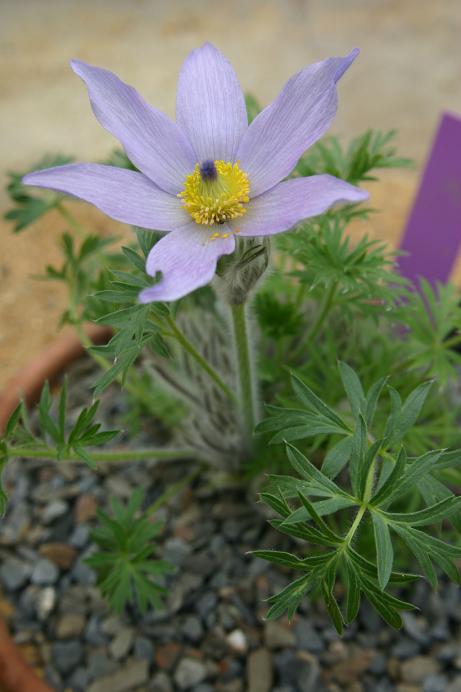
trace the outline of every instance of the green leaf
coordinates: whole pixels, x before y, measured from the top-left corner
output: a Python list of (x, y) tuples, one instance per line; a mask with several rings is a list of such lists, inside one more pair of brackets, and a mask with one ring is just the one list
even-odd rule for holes
[(295, 393), (303, 404), (310, 409), (317, 412), (322, 416), (328, 419), (343, 431), (350, 432), (349, 428), (340, 417), (317, 396), (298, 376), (291, 372), (292, 385)]
[(459, 573), (456, 567), (452, 562), (452, 558), (457, 558), (461, 556), (461, 548), (455, 547), (448, 544), (417, 529), (398, 523), (391, 523), (390, 526), (404, 541), (413, 553), (420, 564), (428, 580), (435, 589), (436, 587), (436, 578), (434, 570), (430, 562), (430, 558), (443, 570), (452, 581), (459, 583)]
[(412, 428), (419, 416), (433, 382), (434, 381), (427, 381), (416, 388), (407, 398), (400, 411), (393, 416), (391, 429), (389, 431), (389, 445), (394, 444), (403, 438), (410, 428)]
[[(403, 495), (412, 490), (416, 486), (420, 479), (427, 475), (437, 464), (443, 450), (434, 450), (426, 453), (419, 457), (412, 460), (411, 464), (407, 463), (404, 472), (399, 481), (387, 496), (386, 503), (391, 503)], [(376, 504), (376, 500), (373, 498), (373, 504)]]
[(409, 524), (413, 526), (422, 526), (432, 524), (443, 520), (449, 518), (452, 514), (459, 513), (461, 509), (461, 497), (452, 495), (431, 506), (415, 512), (405, 513), (400, 513), (382, 512), (389, 521), (400, 523)]
[(23, 401), (21, 401), (16, 407), (10, 416), (5, 427), (4, 438), (8, 439), (14, 432), (19, 421), (21, 417), (23, 406)]
[(375, 512), (372, 512), (372, 517), (374, 534), (376, 549), (378, 576), (378, 581), (381, 589), (384, 590), (388, 584), (392, 569), (394, 556), (392, 543), (388, 526), (381, 516)]
[(360, 605), (360, 586), (353, 567), (347, 558), (345, 561), (345, 573), (344, 573), (346, 592), (346, 622), (349, 624), (353, 622), (357, 617)]
[(290, 508), (286, 501), (281, 493), (277, 496), (273, 494), (266, 492), (261, 492), (260, 495), (261, 500), (267, 504), (278, 513), (283, 516), (288, 516), (291, 512)]
[(328, 478), (318, 469), (295, 447), (287, 442), (286, 446), (288, 459), (293, 467), (302, 477), (323, 490), (332, 496), (341, 496), (350, 498), (350, 496), (338, 486), (335, 482)]
[(290, 620), (293, 617), (299, 605), (303, 598), (312, 588), (313, 584), (311, 575), (304, 575), (287, 586), (282, 591), (267, 600), (272, 605), (266, 615), (267, 620), (278, 618), (286, 612)]
[(321, 532), (332, 541), (336, 541), (341, 544), (341, 538), (333, 531), (329, 527), (321, 517), (319, 516), (314, 507), (309, 501), (302, 493), (298, 493), (298, 497), (301, 502), (303, 507), (308, 513), (318, 527)]
[(332, 620), (336, 630), (339, 635), (342, 635), (344, 627), (343, 626), (343, 620), (342, 615), (337, 602), (332, 593), (324, 581), (322, 584), (323, 595), (328, 612)]
[(302, 560), (293, 554), (287, 552), (274, 550), (255, 550), (250, 553), (256, 557), (282, 566), (300, 570), (309, 571), (310, 568), (304, 564)]
[[(358, 504), (352, 498), (350, 499), (346, 497), (336, 497), (311, 504), (318, 516), (325, 516), (346, 508), (355, 506)], [(303, 506), (293, 512), (284, 520), (283, 524), (286, 526), (308, 520), (311, 516), (305, 507)]]
[(334, 479), (348, 463), (352, 449), (352, 437), (349, 436), (342, 439), (329, 450), (325, 457), (322, 467), (322, 473), (332, 479)]
[(387, 501), (392, 493), (399, 487), (400, 480), (404, 474), (407, 460), (405, 449), (402, 447), (398, 455), (397, 459), (391, 472), (384, 483), (382, 484), (377, 493), (373, 496), (371, 501), (373, 505), (378, 506)]
[(364, 473), (364, 468), (366, 461), (366, 457), (368, 449), (366, 424), (363, 416), (359, 414), (356, 428), (352, 437), (351, 452), (349, 464), (349, 471), (353, 492), (358, 496), (360, 492), (361, 480)]
[(52, 403), (48, 381), (46, 381), (42, 389), (38, 407), (39, 413), (40, 427), (43, 432), (48, 434), (51, 439), (57, 444), (60, 442), (60, 436), (58, 428), (49, 413)]
[(365, 395), (360, 381), (356, 373), (350, 366), (343, 362), (339, 361), (338, 366), (341, 379), (349, 401), (354, 418), (357, 420), (360, 414), (365, 415), (365, 403), (366, 405)]
[(367, 394), (366, 401), (366, 415), (365, 417), (368, 428), (372, 426), (374, 420), (377, 404), (381, 394), (384, 386), (387, 382), (388, 377), (383, 377), (372, 385), (369, 390)]
[(245, 93), (245, 101), (247, 113), (248, 121), (249, 125), (255, 118), (261, 112), (262, 108), (256, 98), (250, 93)]
[(461, 464), (461, 450), (457, 449), (458, 450), (443, 451), (440, 457), (438, 464), (438, 469), (440, 470), (448, 468), (458, 468)]
[(145, 612), (148, 607), (159, 608), (162, 604), (162, 596), (166, 593), (164, 587), (154, 580), (174, 569), (167, 561), (156, 559), (153, 554), (154, 550), (152, 541), (160, 529), (159, 522), (152, 524), (148, 515), (137, 516), (141, 509), (144, 498), (144, 491), (138, 487), (125, 506), (116, 498), (112, 498), (111, 504), (113, 516), (98, 510), (99, 525), (90, 535), (100, 550), (92, 555), (85, 561), (97, 572), (97, 581), (103, 594), (115, 611), (121, 614), (129, 603), (135, 603), (141, 612)]

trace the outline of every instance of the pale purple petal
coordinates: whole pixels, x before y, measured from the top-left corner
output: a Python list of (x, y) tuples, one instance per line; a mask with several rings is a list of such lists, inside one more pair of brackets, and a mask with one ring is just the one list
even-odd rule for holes
[(355, 203), (368, 199), (368, 193), (344, 181), (329, 175), (318, 175), (305, 178), (295, 178), (281, 183), (269, 191), (250, 201), (247, 212), (243, 217), (232, 222), (233, 231), (238, 228), (240, 236), (255, 236), (270, 235), (288, 230), (303, 219), (321, 214), (334, 204), (342, 202)]
[(309, 66), (290, 78), (276, 99), (256, 117), (249, 127), (242, 140), (237, 155), (241, 167), (250, 178), (250, 196), (256, 196), (271, 188), (290, 173), (305, 150), (321, 137), (329, 127), (335, 115), (337, 107), (336, 81), (340, 78), (358, 54), (357, 48), (344, 58), (335, 57)]
[[(212, 279), (215, 273), (217, 261), (222, 255), (231, 254), (235, 248), (235, 239), (231, 232), (227, 238), (211, 239), (212, 230), (203, 228), (192, 222), (189, 226), (175, 231), (162, 238), (153, 248), (149, 254), (146, 265), (146, 270), (149, 275), (155, 276), (158, 271), (162, 272), (162, 277), (159, 283), (142, 291), (139, 296), (140, 303), (146, 303), (157, 301), (171, 301), (176, 300), (209, 283)], [(219, 226), (220, 233), (225, 230), (226, 226)]]
[(190, 218), (181, 205), (178, 198), (158, 188), (142, 173), (100, 164), (70, 164), (34, 172), (26, 175), (23, 179), (23, 184), (56, 190), (77, 197), (93, 204), (109, 216), (119, 221), (133, 225), (164, 231), (170, 231), (189, 222)]
[(186, 138), (175, 123), (162, 113), (148, 105), (134, 88), (124, 83), (115, 75), (109, 71), (89, 65), (81, 61), (73, 60), (71, 64), (73, 70), (86, 83), (92, 108), (101, 125), (119, 140), (125, 149), (128, 156), (135, 166), (165, 191), (175, 194), (182, 189), (185, 176), (192, 170), (196, 162), (193, 152)]
[(247, 118), (244, 97), (234, 70), (225, 57), (211, 43), (206, 43), (202, 47), (192, 51), (186, 59), (181, 70), (178, 82), (176, 114), (177, 123), (187, 136), (195, 151), (198, 162), (209, 160), (234, 161), (240, 141), (247, 128)]

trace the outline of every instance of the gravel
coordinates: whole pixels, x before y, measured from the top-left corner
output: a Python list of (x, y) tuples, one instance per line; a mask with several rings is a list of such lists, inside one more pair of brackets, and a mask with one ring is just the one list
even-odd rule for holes
[[(125, 499), (133, 488), (141, 484), (153, 499), (187, 472), (185, 465), (149, 468), (139, 464), (125, 464), (95, 472), (85, 466), (11, 461), (4, 473), (10, 496), (8, 512), (0, 527), (0, 613), (7, 613), (12, 633), (57, 692), (176, 692), (181, 689), (196, 692), (342, 692), (461, 692), (461, 591), (443, 580), (437, 595), (423, 582), (413, 585), (411, 595), (421, 610), (405, 615), (402, 631), (396, 633), (384, 624), (368, 604), (362, 604), (358, 620), (340, 640), (320, 603), (305, 602), (291, 624), (284, 618), (266, 623), (267, 598), (288, 584), (289, 574), (246, 553), (254, 546), (297, 551), (286, 537), (273, 531), (239, 488), (210, 489), (205, 477), (196, 482), (195, 494), (182, 493), (161, 511), (164, 522), (161, 556), (176, 565), (176, 572), (167, 577), (168, 595), (164, 611), (141, 613), (130, 607), (121, 617), (110, 613), (95, 586), (95, 575), (84, 561), (91, 550), (90, 532), (96, 524), (96, 506), (107, 511), (110, 494)], [(108, 391), (108, 401), (100, 406), (106, 428), (114, 427), (113, 411), (120, 411), (123, 404)], [(149, 440), (143, 436), (138, 446), (145, 446)]]

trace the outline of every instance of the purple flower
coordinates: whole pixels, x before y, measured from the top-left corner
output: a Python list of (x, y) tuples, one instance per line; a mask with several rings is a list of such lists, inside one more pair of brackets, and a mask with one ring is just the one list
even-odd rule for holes
[(152, 276), (163, 273), (160, 281), (140, 294), (141, 302), (176, 300), (212, 280), (218, 258), (235, 250), (235, 237), (272, 235), (289, 229), (303, 219), (320, 214), (337, 202), (358, 202), (367, 198), (367, 193), (328, 174), (286, 180), (304, 151), (323, 135), (333, 120), (337, 106), (336, 83), (358, 54), (356, 49), (344, 58), (335, 57), (309, 66), (291, 77), (275, 100), (248, 125), (244, 97), (232, 66), (214, 46), (208, 43), (190, 53), (180, 72), (177, 93), (177, 123), (147, 104), (137, 92), (110, 72), (78, 61), (71, 61), (72, 69), (86, 82), (93, 111), (101, 124), (120, 141), (138, 172), (97, 164), (70, 164), (25, 175), (24, 183), (67, 193), (92, 203), (114, 219), (134, 225), (167, 232), (149, 253), (145, 270)]

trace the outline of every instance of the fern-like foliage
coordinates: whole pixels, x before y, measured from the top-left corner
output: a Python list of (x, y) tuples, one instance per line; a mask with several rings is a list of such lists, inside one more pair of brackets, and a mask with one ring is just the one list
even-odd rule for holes
[(144, 496), (144, 491), (140, 488), (134, 491), (126, 507), (116, 498), (111, 499), (112, 516), (98, 509), (99, 526), (90, 534), (99, 549), (86, 560), (87, 564), (93, 568), (97, 575), (97, 581), (102, 593), (113, 610), (118, 613), (123, 612), (129, 604), (136, 605), (140, 612), (144, 613), (149, 607), (160, 608), (167, 589), (157, 580), (175, 569), (169, 562), (155, 558), (155, 540), (159, 535), (162, 525), (141, 512)]
[[(286, 611), (291, 618), (305, 594), (315, 589), (321, 589), (327, 608), (338, 631), (355, 618), (361, 596), (365, 596), (386, 622), (397, 627), (402, 623), (398, 611), (413, 607), (389, 592), (388, 586), (406, 583), (418, 577), (399, 572), (394, 565), (394, 544), (403, 542), (413, 555), (427, 580), (435, 589), (437, 582), (436, 567), (459, 584), (459, 574), (454, 559), (461, 557), (461, 546), (452, 545), (432, 536), (421, 528), (449, 520), (457, 529), (461, 528), (461, 501), (444, 482), (443, 471), (461, 464), (461, 451), (434, 450), (413, 458), (406, 455), (405, 437), (420, 415), (433, 382), (423, 382), (404, 399), (382, 379), (365, 391), (356, 373), (346, 363), (339, 363), (339, 373), (349, 404), (349, 414), (334, 410), (297, 376), (293, 374), (292, 383), (299, 407), (290, 409), (269, 407), (270, 416), (258, 426), (259, 433), (271, 433), (271, 444), (285, 443), (289, 462), (298, 476), (271, 476), (267, 487), (260, 497), (280, 516), (270, 522), (276, 529), (306, 542), (311, 547), (302, 558), (275, 551), (256, 551), (257, 556), (302, 571), (304, 575), (272, 598), (268, 617), (277, 617)], [(335, 438), (319, 469), (293, 443), (321, 435)], [(392, 403), (384, 427), (376, 432), (375, 418), (382, 394), (386, 388)], [(334, 586), (340, 575), (348, 591), (342, 611), (334, 594)], [(406, 500), (416, 494), (415, 510), (408, 513)], [(372, 539), (368, 543), (362, 540), (362, 534)]]

